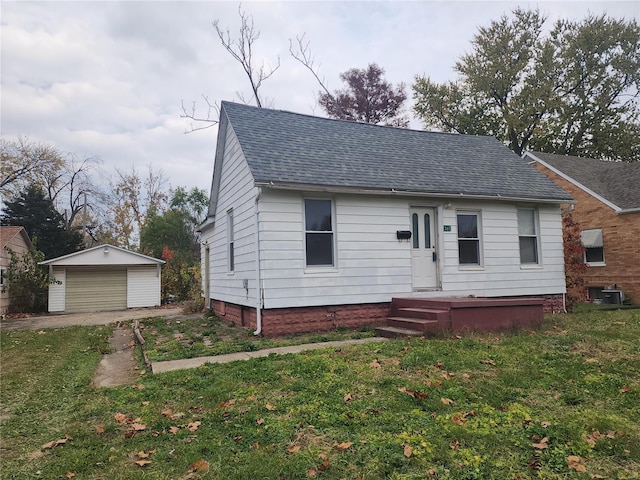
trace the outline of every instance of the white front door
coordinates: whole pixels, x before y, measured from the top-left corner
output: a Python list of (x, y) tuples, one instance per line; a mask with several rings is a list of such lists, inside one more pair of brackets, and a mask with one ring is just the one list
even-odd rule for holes
[(412, 246), (411, 250), (412, 262), (412, 284), (414, 289), (436, 288), (437, 284), (437, 263), (435, 229), (435, 208), (416, 207), (410, 209), (410, 220), (412, 236), (410, 241)]

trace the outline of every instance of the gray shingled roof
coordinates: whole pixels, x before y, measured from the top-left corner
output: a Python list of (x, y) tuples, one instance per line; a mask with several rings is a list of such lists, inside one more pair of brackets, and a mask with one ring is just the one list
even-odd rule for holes
[(616, 162), (580, 157), (534, 152), (529, 152), (533, 155), (573, 179), (577, 182), (624, 210), (629, 209), (640, 208), (640, 163)]
[(420, 131), (323, 118), (226, 102), (222, 102), (222, 115), (226, 115), (236, 135), (257, 184), (272, 182), (276, 185), (306, 185), (374, 190), (400, 191), (454, 195), (488, 196), (548, 200), (566, 200), (572, 197), (494, 138), (489, 137)]

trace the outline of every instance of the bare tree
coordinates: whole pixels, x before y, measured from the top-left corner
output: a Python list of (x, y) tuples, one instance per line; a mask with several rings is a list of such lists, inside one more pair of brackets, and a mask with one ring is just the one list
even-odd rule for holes
[[(255, 29), (253, 16), (248, 14), (239, 6), (238, 12), (241, 22), (238, 38), (233, 38), (229, 29), (221, 29), (218, 18), (213, 22), (213, 26), (224, 48), (242, 67), (250, 83), (253, 99), (258, 107), (263, 107), (265, 102), (260, 93), (261, 84), (273, 75), (280, 68), (280, 58), (277, 56), (277, 65), (272, 67), (263, 63), (259, 66), (255, 65), (253, 55), (254, 45), (260, 36), (260, 31)], [(182, 101), (182, 111), (181, 118), (191, 120), (191, 129), (184, 133), (188, 133), (209, 128), (218, 123), (219, 105), (215, 102), (210, 101), (208, 97), (203, 95), (207, 108), (206, 115), (197, 115), (195, 102), (188, 108)], [(240, 100), (246, 104), (251, 103), (242, 93), (236, 92)], [(195, 127), (193, 122), (204, 126)], [(212, 118), (213, 113), (216, 117)]]
[(27, 184), (31, 183), (33, 177), (39, 176), (48, 171), (58, 171), (64, 163), (63, 154), (54, 146), (32, 142), (25, 136), (19, 136), (16, 141), (8, 140), (4, 137), (0, 137), (0, 187), (3, 191), (3, 196), (10, 196), (22, 190)]
[(328, 88), (324, 77), (320, 78), (319, 65), (316, 67), (315, 59), (310, 48), (310, 41), (305, 40), (306, 32), (300, 36), (296, 36), (297, 47), (294, 51), (293, 42), (290, 38), (289, 51), (292, 57), (302, 64), (306, 68), (310, 71), (320, 87), (326, 98), (332, 100), (338, 110), (342, 107), (339, 104)]

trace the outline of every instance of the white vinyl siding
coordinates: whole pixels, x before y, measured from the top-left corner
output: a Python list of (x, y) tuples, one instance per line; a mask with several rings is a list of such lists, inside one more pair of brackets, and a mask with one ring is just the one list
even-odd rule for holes
[(78, 267), (66, 270), (65, 312), (84, 312), (127, 309), (127, 272), (125, 268), (83, 268)]
[(479, 202), (467, 203), (459, 202), (458, 209), (480, 209), (482, 216), (482, 244), (483, 268), (475, 270), (460, 270), (458, 266), (458, 256), (455, 209), (448, 208), (442, 210), (442, 224), (452, 226), (451, 231), (442, 233), (443, 253), (441, 260), (442, 295), (470, 295), (494, 297), (499, 296), (534, 295), (565, 293), (564, 264), (561, 217), (558, 205), (538, 205), (538, 212), (540, 248), (539, 254), (540, 266), (535, 269), (521, 269), (516, 205), (507, 203)]
[(127, 308), (133, 308), (142, 307), (159, 306), (161, 294), (160, 283), (160, 266), (132, 267), (127, 268)]
[[(209, 298), (220, 300), (241, 305), (255, 306), (256, 296), (255, 200), (258, 190), (254, 186), (251, 174), (232, 128), (230, 125), (226, 129), (226, 136), (222, 158), (222, 165), (213, 168), (220, 173), (215, 210), (215, 225), (202, 231), (201, 242), (209, 247), (209, 282), (210, 287)], [(233, 274), (230, 274), (229, 255), (230, 241), (227, 213), (233, 210)], [(248, 279), (248, 290), (243, 287), (243, 279)]]

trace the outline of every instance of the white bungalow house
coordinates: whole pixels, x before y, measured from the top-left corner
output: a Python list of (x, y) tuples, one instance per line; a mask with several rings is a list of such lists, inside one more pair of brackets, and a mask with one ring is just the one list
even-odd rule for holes
[(164, 261), (111, 245), (101, 245), (42, 262), (39, 265), (48, 266), (50, 275), (56, 280), (49, 286), (48, 307), (49, 312), (84, 312), (114, 310), (123, 310), (128, 308), (160, 306), (161, 302), (161, 267)]
[(492, 137), (474, 136), (420, 131), (330, 119), (222, 102), (208, 218), (201, 226), (203, 292), (215, 314), (269, 335), (317, 330), (379, 322), (387, 316), (393, 297), (441, 298), (446, 297), (543, 297), (546, 311), (561, 309), (565, 287), (560, 204), (572, 201), (569, 195)]

